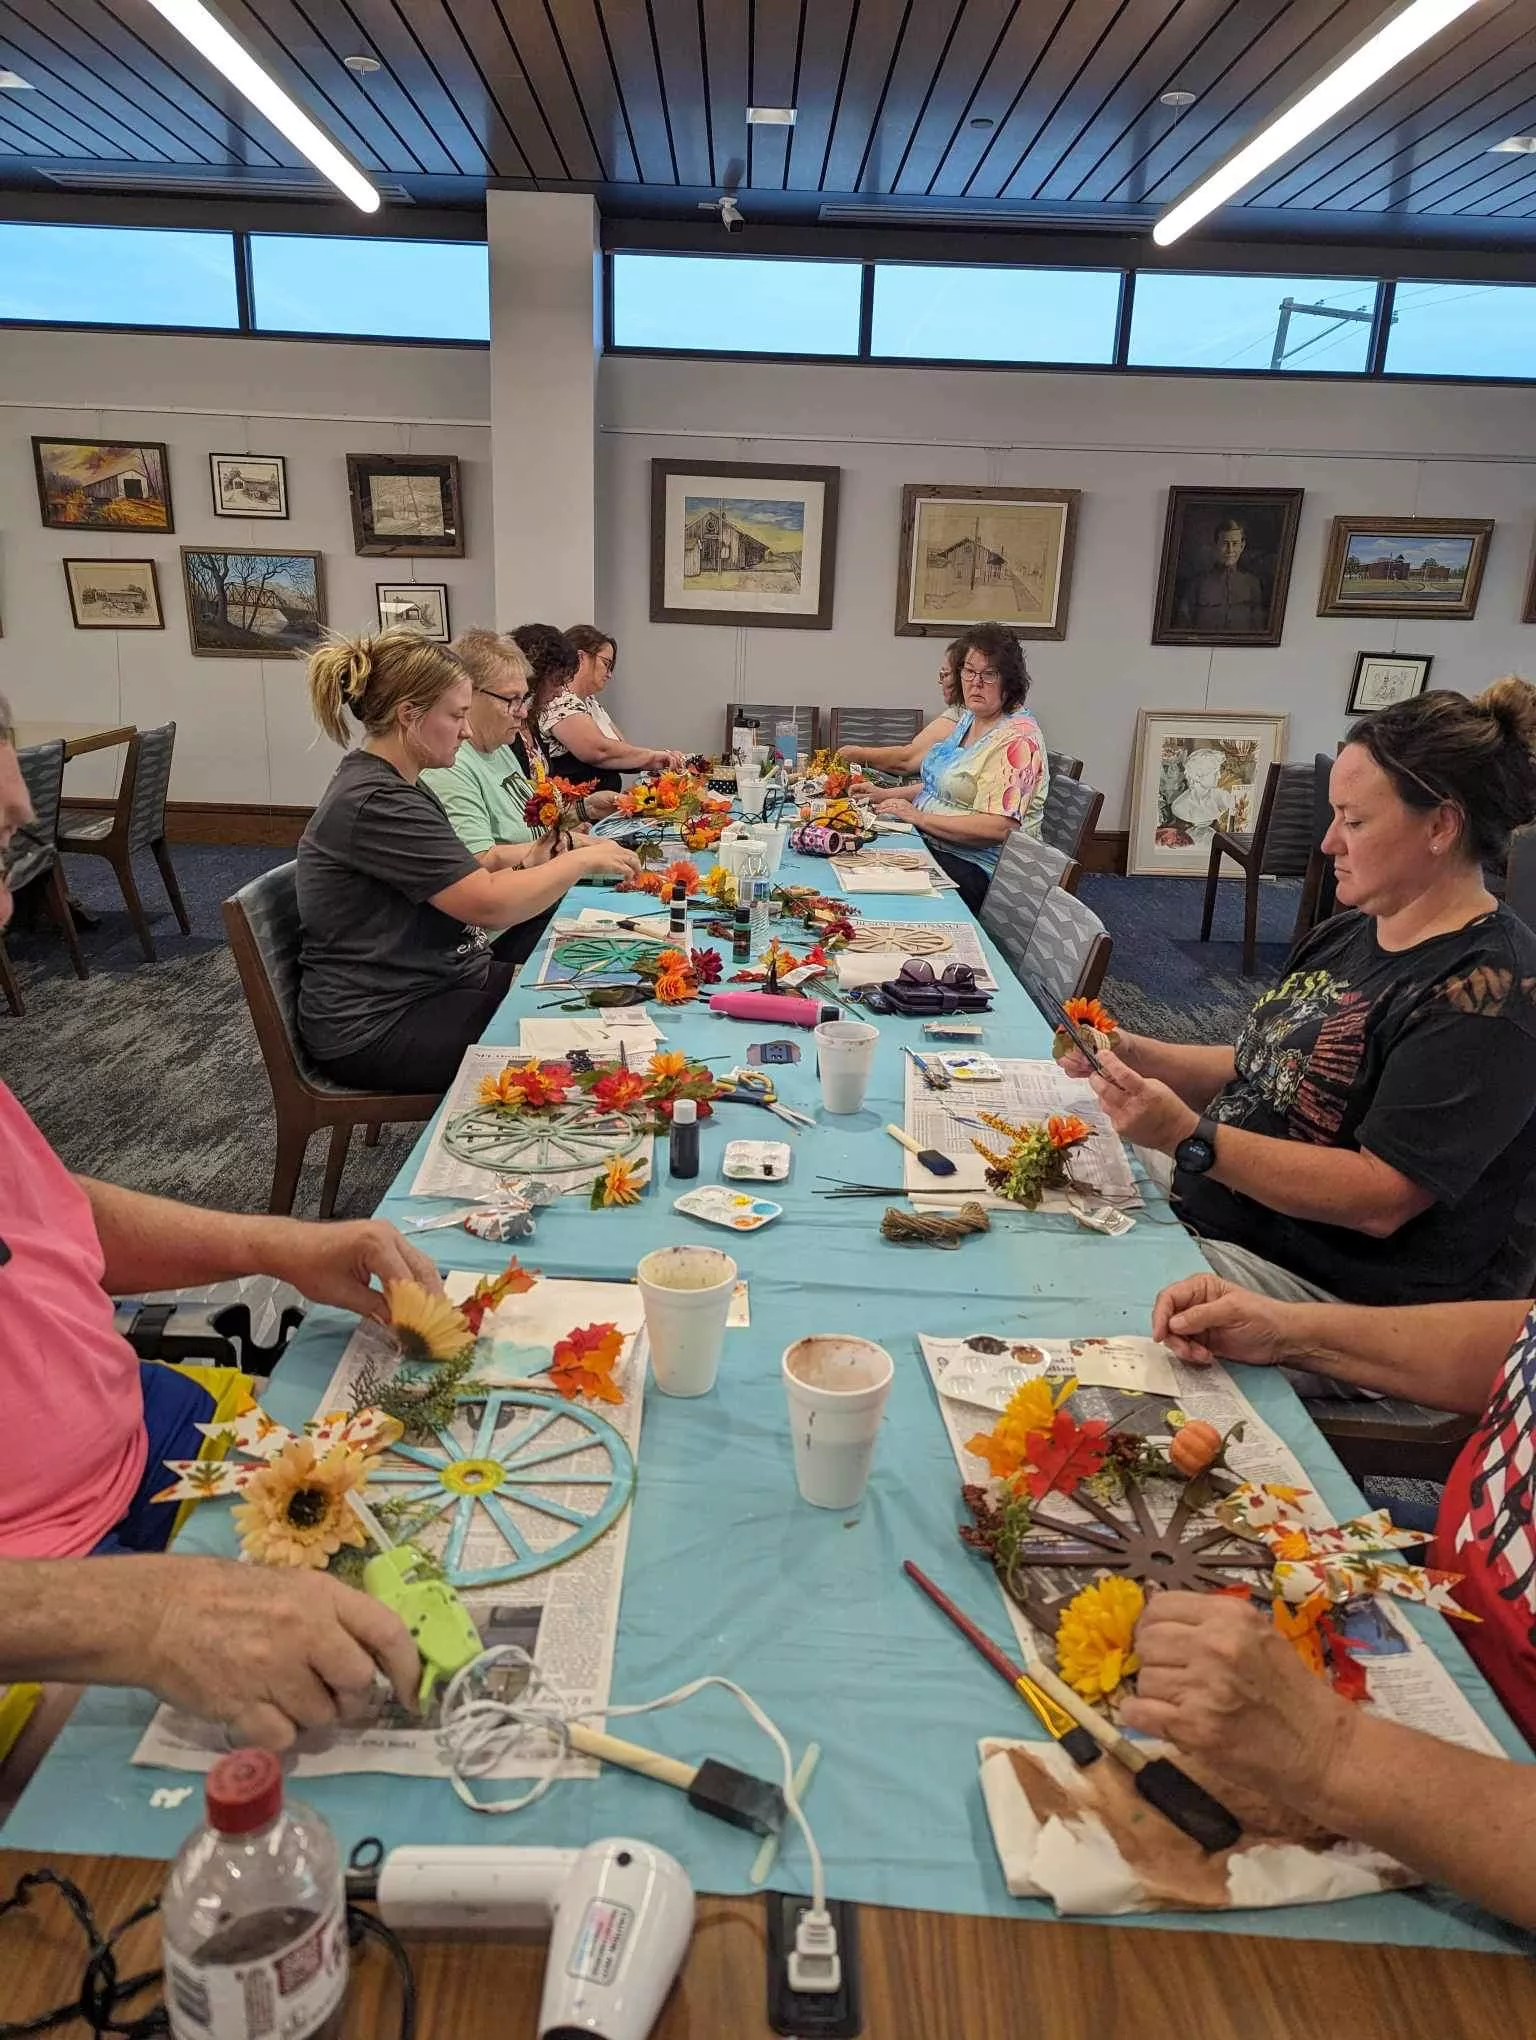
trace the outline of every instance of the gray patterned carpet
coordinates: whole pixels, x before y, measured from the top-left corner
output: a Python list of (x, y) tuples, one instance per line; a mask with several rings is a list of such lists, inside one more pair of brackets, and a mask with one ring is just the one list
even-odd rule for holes
[[(274, 1138), (269, 1086), (220, 921), (221, 899), (289, 853), (213, 846), (181, 846), (172, 851), (194, 930), (181, 937), (148, 858), (139, 877), (160, 954), (157, 963), (144, 963), (109, 869), (97, 859), (69, 859), (71, 890), (101, 924), (81, 936), (92, 976), (77, 982), (56, 932), (45, 921), (16, 928), (6, 941), (28, 1008), (19, 1020), (0, 1008), (0, 1076), (12, 1087), (69, 1167), (143, 1190), (230, 1210), (263, 1211), (269, 1197)], [(1259, 978), (1240, 976), (1240, 897), (1235, 886), (1224, 887), (1213, 944), (1197, 943), (1201, 886), (1181, 879), (1085, 879), (1081, 895), (1109, 925), (1116, 947), (1105, 997), (1127, 1026), (1178, 1040), (1230, 1040), (1257, 992), (1281, 963), (1296, 899), (1294, 885), (1265, 886)], [(409, 1151), (416, 1129), (386, 1130), (378, 1148), (367, 1151), (355, 1137), (337, 1215), (364, 1215), (375, 1207)], [(325, 1142), (316, 1140), (296, 1209), (313, 1215), (318, 1203)]]

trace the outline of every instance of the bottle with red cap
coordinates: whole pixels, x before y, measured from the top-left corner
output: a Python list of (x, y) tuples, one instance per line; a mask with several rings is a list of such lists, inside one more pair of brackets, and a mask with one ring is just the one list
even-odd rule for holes
[(340, 2033), (349, 1966), (343, 1871), (335, 1839), (326, 1823), (308, 1807), (285, 1799), (282, 1766), (269, 1751), (251, 1749), (232, 1752), (218, 1760), (206, 1780), (206, 1823), (188, 1838), (175, 1859), (162, 1898), (164, 1985), (171, 2030), (178, 2040), (332, 2040)]

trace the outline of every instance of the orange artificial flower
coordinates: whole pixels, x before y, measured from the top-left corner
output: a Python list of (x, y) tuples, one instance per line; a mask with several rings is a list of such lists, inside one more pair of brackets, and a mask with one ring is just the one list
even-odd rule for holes
[(616, 800), (615, 811), (623, 816), (632, 817), (637, 813), (637, 804), (635, 794), (628, 792), (618, 794)]
[(1111, 1036), (1116, 1030), (1116, 1022), (1107, 1009), (1096, 999), (1073, 997), (1063, 1002), (1063, 1009), (1069, 1019), (1080, 1028), (1091, 1027)]
[(495, 1311), (506, 1296), (525, 1293), (533, 1287), (538, 1279), (536, 1271), (524, 1270), (515, 1255), (500, 1275), (494, 1278), (481, 1278), (473, 1292), (458, 1308), (473, 1332), (478, 1338), (485, 1317)]
[(675, 972), (686, 971), (689, 967), (689, 956), (684, 950), (669, 946), (659, 953), (656, 960), (657, 974), (664, 975)]
[(607, 1111), (625, 1111), (644, 1097), (647, 1087), (644, 1079), (632, 1070), (620, 1069), (606, 1074), (593, 1085), (590, 1095), (594, 1102)]
[(696, 995), (696, 986), (692, 977), (683, 971), (671, 971), (658, 976), (655, 986), (655, 996), (662, 1004), (675, 1005), (690, 1002)]
[(659, 897), (663, 890), (663, 881), (660, 874), (649, 870), (641, 870), (639, 873), (621, 883), (616, 889), (620, 891), (631, 891)]
[(557, 1392), (568, 1401), (583, 1396), (612, 1404), (623, 1403), (623, 1392), (611, 1376), (623, 1347), (623, 1333), (610, 1321), (576, 1329), (554, 1346), (549, 1372)]
[(665, 1081), (683, 1077), (689, 1068), (687, 1055), (678, 1051), (658, 1051), (650, 1060), (648, 1067), (651, 1076)]
[(665, 868), (660, 875), (662, 884), (669, 896), (675, 885), (682, 884), (686, 897), (691, 897), (698, 891), (701, 882), (699, 873), (695, 865), (686, 860), (676, 860)]
[(604, 1170), (594, 1181), (589, 1209), (630, 1206), (638, 1202), (644, 1185), (637, 1166), (620, 1156), (616, 1156), (609, 1161)]
[(1081, 1144), (1092, 1137), (1092, 1128), (1077, 1115), (1051, 1115), (1047, 1121), (1047, 1133), (1052, 1147), (1061, 1150)]

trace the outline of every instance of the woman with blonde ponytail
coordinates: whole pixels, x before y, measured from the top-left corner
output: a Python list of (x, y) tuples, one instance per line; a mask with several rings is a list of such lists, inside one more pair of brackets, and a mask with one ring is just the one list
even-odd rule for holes
[(452, 764), (469, 727), (471, 677), (453, 651), (399, 625), (370, 636), (330, 639), (309, 660), (308, 683), (315, 720), (333, 741), (346, 746), (360, 730), (364, 742), (343, 757), (298, 846), (298, 898), (302, 929), (298, 1025), (309, 1053), (337, 1081), (360, 1088), (401, 1092), (446, 1089), (468, 1045), (479, 1038), (510, 986), (516, 967), (491, 955), (490, 937), (547, 911), (581, 876), (630, 874), (639, 868), (631, 851), (596, 841), (540, 865), (523, 867), (521, 846), (494, 846), (477, 858), (461, 841), (422, 773)]

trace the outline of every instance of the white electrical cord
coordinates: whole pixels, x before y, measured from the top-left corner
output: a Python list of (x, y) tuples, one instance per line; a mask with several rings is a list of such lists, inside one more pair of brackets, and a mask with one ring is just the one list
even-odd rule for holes
[[(823, 1860), (796, 1790), (793, 1757), (786, 1738), (760, 1705), (742, 1687), (719, 1675), (705, 1675), (661, 1697), (640, 1703), (575, 1710), (569, 1707), (526, 1650), (515, 1644), (488, 1649), (452, 1677), (442, 1698), (438, 1736), (456, 1794), (473, 1810), (491, 1814), (515, 1813), (538, 1801), (553, 1785), (571, 1748), (567, 1724), (594, 1716), (625, 1717), (657, 1711), (686, 1701), (708, 1686), (727, 1690), (773, 1743), (780, 1758), (785, 1806), (803, 1836), (811, 1866), (813, 1912), (824, 1915), (826, 1898)], [(550, 1743), (550, 1769), (519, 1797), (494, 1801), (480, 1799), (467, 1780), (487, 1774), (509, 1750), (522, 1743), (531, 1731)], [(515, 1702), (493, 1698), (484, 1692), (484, 1676), (501, 1665), (526, 1675), (525, 1691)]]

